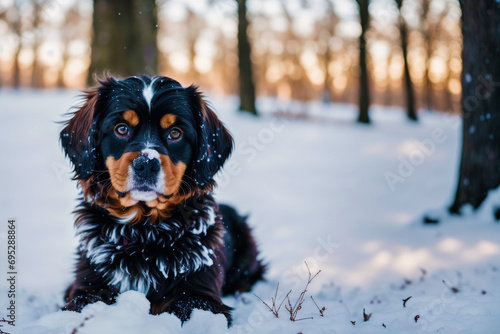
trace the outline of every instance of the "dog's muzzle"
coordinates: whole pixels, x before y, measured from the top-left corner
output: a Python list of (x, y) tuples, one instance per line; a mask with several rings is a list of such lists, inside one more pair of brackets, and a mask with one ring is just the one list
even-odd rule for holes
[(144, 149), (138, 157), (133, 160), (129, 168), (130, 176), (128, 182), (128, 187), (132, 198), (138, 201), (151, 201), (157, 198), (157, 194), (163, 194), (165, 184), (164, 177), (158, 152), (156, 150), (148, 149)]
[(138, 183), (142, 183), (147, 186), (154, 186), (157, 180), (158, 174), (161, 168), (159, 160), (155, 158), (151, 158), (146, 155), (148, 154), (143, 154), (133, 160), (132, 165), (134, 172), (135, 178)]

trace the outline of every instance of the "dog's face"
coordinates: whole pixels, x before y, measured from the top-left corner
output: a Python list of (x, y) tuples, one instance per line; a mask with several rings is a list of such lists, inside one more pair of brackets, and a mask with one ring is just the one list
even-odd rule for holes
[(208, 106), (194, 86), (183, 88), (178, 82), (166, 77), (143, 77), (129, 77), (123, 80), (108, 78), (99, 81), (99, 86), (87, 92), (85, 103), (73, 115), (61, 133), (61, 140), (66, 153), (74, 165), (75, 175), (83, 189), (85, 199), (104, 207), (117, 217), (127, 217), (127, 222), (138, 222), (148, 215), (153, 221), (158, 217), (168, 217), (170, 211), (188, 197), (198, 193), (210, 192), (214, 185), (213, 177), (231, 153), (232, 147), (232, 138), (222, 123)]

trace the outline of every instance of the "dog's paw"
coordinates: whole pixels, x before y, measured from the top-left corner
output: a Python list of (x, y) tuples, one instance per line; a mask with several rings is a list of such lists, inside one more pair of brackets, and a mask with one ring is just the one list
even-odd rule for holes
[(231, 323), (231, 317), (230, 312), (231, 308), (223, 304), (222, 302), (213, 300), (213, 299), (205, 297), (194, 296), (190, 296), (176, 301), (172, 303), (166, 307), (165, 312), (167, 312), (176, 315), (181, 321), (183, 323), (190, 319), (193, 309), (199, 309), (207, 311), (210, 311), (215, 314), (223, 314), (226, 316), (228, 323), (229, 327)]
[(101, 301), (105, 302), (104, 301), (101, 297), (94, 295), (90, 294), (86, 294), (84, 295), (80, 295), (76, 297), (65, 305), (62, 309), (64, 311), (70, 311), (81, 312), (81, 311), (86, 305), (95, 303)]

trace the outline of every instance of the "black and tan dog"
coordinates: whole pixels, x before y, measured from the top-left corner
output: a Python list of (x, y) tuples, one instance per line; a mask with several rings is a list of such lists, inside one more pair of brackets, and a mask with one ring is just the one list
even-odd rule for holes
[(211, 195), (215, 183), (213, 178), (231, 153), (233, 142), (231, 135), (206, 102), (196, 87), (183, 87), (176, 81), (166, 77), (139, 76), (121, 80), (110, 77), (98, 80), (99, 85), (85, 93), (83, 105), (74, 112), (60, 135), (62, 144), (74, 167), (75, 177), (83, 191), (83, 199), (76, 211), (76, 227), (80, 242), (75, 282), (67, 289), (65, 309), (79, 311), (87, 304), (99, 301), (111, 304), (119, 293), (129, 290), (142, 291), (151, 303), (151, 314), (173, 313), (183, 321), (188, 320), (193, 309), (201, 309), (224, 314), (230, 323), (230, 308), (221, 302), (221, 295), (249, 290), (256, 281), (262, 278), (264, 267), (258, 259), (256, 246), (246, 222), (231, 207), (217, 204)]

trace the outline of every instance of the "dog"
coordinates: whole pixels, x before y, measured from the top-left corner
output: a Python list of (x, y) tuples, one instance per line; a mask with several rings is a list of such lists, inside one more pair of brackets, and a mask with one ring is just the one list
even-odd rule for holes
[(71, 114), (60, 134), (61, 143), (74, 168), (74, 176), (82, 190), (81, 204), (77, 207), (75, 224), (80, 243), (77, 254), (76, 278), (66, 291), (64, 310), (79, 311), (88, 304), (100, 301), (109, 304), (114, 303), (118, 294), (130, 290), (142, 292), (151, 303), (150, 314), (173, 313), (184, 323), (189, 319), (193, 309), (201, 309), (225, 315), (231, 325), (231, 308), (222, 303), (221, 296), (250, 290), (254, 283), (263, 278), (265, 268), (260, 259), (256, 244), (246, 220), (230, 206), (217, 204), (211, 193), (216, 184), (214, 178), (230, 155), (233, 147), (233, 138), (196, 86), (183, 87), (179, 82), (164, 76), (137, 76), (120, 79), (106, 75), (97, 79), (98, 85), (84, 92), (82, 104)]

